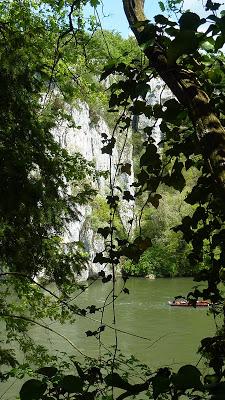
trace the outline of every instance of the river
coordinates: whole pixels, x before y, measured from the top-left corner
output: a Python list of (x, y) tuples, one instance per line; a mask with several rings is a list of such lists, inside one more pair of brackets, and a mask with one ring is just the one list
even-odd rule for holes
[[(118, 332), (118, 347), (127, 357), (132, 354), (143, 362), (155, 369), (166, 365), (175, 369), (184, 364), (196, 364), (200, 358), (196, 351), (202, 337), (213, 335), (215, 327), (212, 317), (208, 316), (205, 308), (177, 308), (168, 306), (168, 301), (177, 295), (184, 295), (189, 292), (195, 283), (190, 278), (162, 279), (151, 280), (138, 278), (130, 278), (125, 286), (129, 289), (129, 294), (123, 293), (115, 300), (116, 325), (119, 329), (127, 332), (128, 334)], [(101, 323), (77, 316), (76, 322), (72, 324), (61, 325), (57, 323), (50, 324), (51, 328), (64, 335), (69, 339), (84, 353), (90, 356), (98, 356), (98, 344), (95, 337), (89, 337), (84, 333), (88, 330), (96, 330)], [(79, 307), (84, 307), (94, 304), (98, 307), (103, 306), (106, 297), (112, 289), (111, 283), (104, 284), (100, 280), (89, 283), (90, 287), (75, 300)], [(52, 353), (57, 352), (75, 353), (74, 349), (60, 337), (48, 331), (43, 332), (42, 328), (36, 327), (32, 332), (33, 337), (40, 343), (48, 347)], [(115, 343), (114, 331), (107, 327), (102, 334), (103, 350), (104, 353), (104, 346), (108, 348)], [(105, 310), (103, 323), (113, 325), (113, 317), (111, 305)], [(13, 387), (1, 399), (12, 399)], [(116, 285), (116, 293), (119, 293), (122, 286), (122, 280), (118, 279)], [(100, 321), (101, 317), (100, 311), (90, 315), (90, 317)], [(132, 335), (140, 336), (147, 339), (142, 339)], [(3, 386), (5, 392), (6, 384)]]

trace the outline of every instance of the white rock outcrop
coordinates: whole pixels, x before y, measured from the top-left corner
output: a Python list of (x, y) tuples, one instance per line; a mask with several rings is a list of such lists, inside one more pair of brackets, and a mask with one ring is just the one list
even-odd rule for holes
[[(94, 162), (97, 171), (110, 171), (110, 160), (108, 154), (103, 154), (101, 150), (103, 146), (102, 137), (103, 133), (111, 138), (111, 132), (106, 122), (100, 117), (93, 123), (88, 105), (84, 103), (78, 102), (76, 108), (71, 107), (69, 111), (77, 128), (71, 127), (65, 122), (60, 123), (55, 130), (54, 135), (58, 142), (71, 153), (77, 152), (81, 153), (86, 160)], [(82, 241), (86, 250), (89, 254), (90, 260), (87, 267), (80, 276), (83, 281), (98, 275), (96, 274), (105, 267), (100, 264), (92, 262), (96, 254), (104, 250), (104, 241), (102, 237), (94, 231), (88, 221), (92, 213), (92, 209), (90, 205), (79, 207), (80, 216), (78, 221), (71, 222), (67, 228), (67, 233), (64, 239), (67, 242), (71, 242)], [(111, 169), (112, 176), (114, 177), (117, 163), (127, 163), (131, 164), (131, 176), (125, 173), (121, 174), (115, 181), (115, 185), (121, 185), (122, 189), (132, 191), (131, 185), (134, 181), (132, 161), (132, 149), (131, 138), (129, 136), (121, 157), (117, 145), (113, 150)], [(129, 221), (133, 216), (133, 201), (128, 202), (124, 200), (121, 204), (120, 209), (120, 218), (125, 230), (129, 229)], [(110, 193), (109, 188), (109, 179), (99, 176), (96, 183), (93, 183), (99, 194), (103, 196)], [(111, 271), (109, 267), (107, 272)]]

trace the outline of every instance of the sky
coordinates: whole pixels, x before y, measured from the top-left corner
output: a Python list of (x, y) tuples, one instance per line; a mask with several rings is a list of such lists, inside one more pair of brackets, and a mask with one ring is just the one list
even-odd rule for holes
[[(102, 0), (103, 6), (99, 6), (97, 10), (100, 18), (103, 29), (114, 30), (121, 33), (122, 37), (128, 37), (132, 33), (129, 28), (128, 23), (123, 10), (122, 0)], [(158, 5), (158, 0), (145, 0), (145, 14), (148, 19), (153, 20), (154, 15), (160, 14), (162, 13)], [(184, 0), (184, 8), (198, 13), (202, 8), (202, 4), (201, 0)], [(84, 15), (93, 14), (93, 10), (91, 7), (87, 7)]]

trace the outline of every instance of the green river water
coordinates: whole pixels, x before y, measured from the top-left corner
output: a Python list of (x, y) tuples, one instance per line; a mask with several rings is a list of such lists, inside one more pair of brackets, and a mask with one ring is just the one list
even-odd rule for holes
[[(168, 301), (177, 295), (185, 295), (190, 291), (194, 284), (192, 280), (188, 278), (164, 279), (151, 280), (138, 278), (128, 279), (127, 286), (131, 294), (122, 293), (116, 301), (116, 326), (120, 329), (136, 335), (148, 338), (149, 340), (142, 339), (123, 333), (118, 333), (118, 347), (126, 356), (132, 354), (143, 362), (155, 368), (167, 365), (177, 370), (181, 364), (196, 364), (201, 357), (195, 353), (202, 337), (213, 335), (215, 327), (212, 317), (208, 316), (206, 308), (176, 308), (168, 306)], [(87, 337), (84, 331), (97, 329), (100, 324), (78, 316), (73, 325), (69, 324), (62, 326), (56, 322), (49, 326), (64, 335), (68, 338), (84, 353), (90, 356), (98, 356), (98, 344), (95, 337)], [(99, 307), (103, 305), (106, 297), (111, 289), (111, 283), (103, 284), (99, 281), (95, 281), (90, 287), (77, 298), (76, 302), (81, 308), (94, 304)], [(32, 335), (38, 342), (48, 347), (52, 353), (61, 351), (74, 354), (75, 350), (70, 345), (57, 335), (37, 327), (32, 329)], [(3, 400), (15, 398), (16, 387), (22, 383), (14, 383), (8, 391), (7, 389), (13, 382), (3, 384), (0, 390), (0, 396)], [(108, 347), (115, 344), (114, 330), (106, 328), (102, 335), (102, 339), (104, 346)], [(105, 310), (103, 322), (112, 325), (113, 319), (111, 307)], [(118, 279), (116, 285), (117, 294), (122, 286), (122, 280)], [(100, 313), (89, 315), (95, 319), (101, 320)]]

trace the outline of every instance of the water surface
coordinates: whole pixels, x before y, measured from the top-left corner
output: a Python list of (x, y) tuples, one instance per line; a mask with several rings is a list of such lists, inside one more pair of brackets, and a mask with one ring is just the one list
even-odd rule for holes
[[(149, 364), (153, 369), (167, 365), (177, 369), (184, 364), (197, 364), (201, 357), (196, 353), (201, 339), (214, 333), (215, 327), (212, 317), (208, 316), (206, 308), (180, 308), (170, 307), (167, 302), (175, 296), (187, 294), (195, 284), (190, 278), (160, 279), (152, 280), (136, 278), (128, 279), (126, 286), (131, 294), (122, 293), (115, 301), (116, 324), (118, 328), (131, 334), (148, 338), (149, 340), (142, 339), (128, 334), (118, 332), (118, 348), (129, 357), (133, 353), (141, 362)], [(87, 337), (85, 332), (89, 330), (93, 331), (99, 328), (102, 313), (89, 314), (95, 321), (77, 316), (75, 324), (62, 325), (53, 322), (49, 326), (67, 337), (85, 354), (97, 357), (99, 349), (97, 339), (93, 337)], [(104, 284), (99, 280), (91, 284), (89, 288), (76, 299), (76, 304), (80, 307), (85, 307), (94, 304), (98, 307), (103, 307), (107, 295), (111, 292), (112, 287), (111, 283)], [(32, 335), (39, 343), (48, 347), (52, 353), (63, 351), (69, 354), (75, 354), (75, 350), (63, 339), (48, 331), (43, 331), (41, 327), (32, 328)], [(114, 330), (106, 328), (101, 337), (103, 344), (102, 349), (104, 353), (104, 348), (108, 349), (115, 344)], [(112, 307), (110, 306), (105, 309), (102, 322), (113, 325), (113, 316)], [(4, 395), (3, 400), (12, 399), (13, 387)], [(118, 279), (116, 285), (117, 295), (122, 287), (122, 280)], [(113, 298), (109, 297), (107, 303)]]
[[(176, 308), (168, 306), (168, 301), (177, 295), (186, 295), (194, 285), (193, 280), (185, 278), (152, 280), (136, 278), (128, 279), (127, 286), (130, 294), (122, 293), (115, 302), (116, 326), (120, 329), (132, 334), (148, 338), (149, 341), (118, 332), (118, 345), (121, 351), (129, 355), (133, 354), (143, 362), (150, 363), (155, 367), (166, 365), (177, 365), (185, 363), (196, 363), (200, 357), (196, 354), (201, 338), (213, 334), (215, 326), (211, 317), (207, 315), (207, 308)], [(75, 324), (61, 326), (57, 323), (50, 326), (66, 336), (78, 346), (82, 352), (94, 356), (99, 355), (95, 337), (87, 337), (85, 333), (88, 330), (95, 331), (101, 324), (82, 317), (77, 317)], [(103, 306), (106, 297), (111, 291), (111, 283), (103, 284), (98, 280), (76, 299), (77, 303), (81, 308), (94, 304), (98, 307)], [(55, 348), (64, 350), (70, 347), (67, 343), (63, 343), (62, 339), (47, 333), (41, 340), (53, 350)], [(115, 344), (114, 331), (106, 327), (102, 335), (102, 341), (106, 347)], [(112, 306), (105, 308), (103, 323), (113, 325), (113, 319)], [(118, 279), (116, 286), (117, 295), (122, 287), (122, 280)], [(89, 317), (101, 321), (101, 313), (97, 312)], [(33, 334), (39, 335), (40, 331), (38, 327)], [(110, 302), (110, 296), (107, 302)]]

